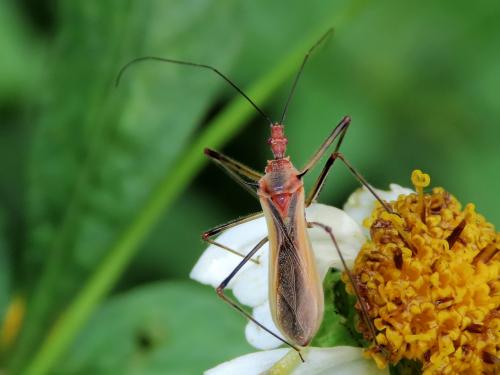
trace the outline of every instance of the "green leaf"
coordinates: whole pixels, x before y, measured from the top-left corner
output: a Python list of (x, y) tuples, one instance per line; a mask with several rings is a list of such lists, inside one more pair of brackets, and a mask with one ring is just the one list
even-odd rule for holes
[(345, 291), (345, 286), (341, 279), (341, 271), (331, 269), (328, 273), (323, 283), (325, 299), (325, 310), (322, 324), (311, 345), (321, 347), (330, 347), (343, 345), (360, 346), (358, 340), (358, 335), (353, 329), (351, 323), (355, 316), (354, 305), (355, 301)]
[(0, 101), (11, 104), (15, 100), (30, 94), (36, 83), (38, 82), (41, 71), (39, 54), (40, 50), (33, 37), (29, 32), (27, 26), (16, 8), (17, 2), (3, 1), (0, 4), (0, 44), (3, 52), (0, 61)]
[[(112, 85), (121, 64), (141, 54), (166, 55), (211, 62), (222, 69), (231, 61), (236, 45), (229, 40), (223, 55), (208, 47), (197, 49), (195, 56), (184, 48), (186, 38), (196, 38), (202, 46), (209, 40), (224, 36), (213, 17), (228, 18), (231, 7), (221, 7), (210, 1), (177, 3), (177, 8), (167, 7), (162, 1), (144, 2), (122, 7), (115, 3), (91, 2), (63, 5), (61, 34), (54, 62), (47, 102), (38, 125), (31, 165), (30, 211), (33, 244), (27, 257), (38, 259), (45, 256), (44, 248), (50, 248), (50, 270), (58, 269), (62, 263), (69, 270), (63, 297), (77, 284), (102, 256), (108, 246), (144, 203), (152, 189), (172, 166), (213, 99), (221, 82), (210, 75), (184, 67), (155, 64), (137, 66), (127, 72), (120, 87), (114, 90)], [(206, 18), (211, 18), (212, 27), (201, 35), (197, 33)], [(168, 32), (159, 27), (169, 21)], [(179, 107), (190, 108), (186, 111), (179, 111)], [(183, 34), (186, 28), (190, 29), (189, 35)], [(112, 13), (113, 17), (109, 21), (107, 15)], [(177, 19), (173, 14), (184, 15)], [(110, 49), (115, 53), (104, 53)]]
[[(117, 279), (137, 249), (158, 219), (164, 208), (169, 205), (203, 164), (202, 151), (205, 146), (218, 146), (233, 135), (254, 113), (243, 99), (237, 98), (224, 111), (213, 120), (207, 128), (183, 155), (171, 171), (165, 175), (140, 212), (124, 230), (109, 250), (108, 254), (98, 266), (82, 289), (51, 328), (43, 344), (26, 371), (30, 374), (42, 374), (47, 372), (75, 334), (95, 306)], [(304, 51), (316, 41), (326, 28), (339, 19), (344, 21), (353, 14), (349, 7), (344, 13), (336, 14), (329, 22), (310, 33), (294, 46), (290, 53), (277, 63), (272, 69), (247, 91), (249, 96), (258, 100), (267, 100), (281, 83), (294, 73), (304, 55)], [(45, 296), (38, 293), (39, 298), (33, 306), (47, 304)], [(26, 350), (18, 355), (16, 364), (22, 363), (22, 358), (26, 357)], [(57, 267), (52, 267), (53, 279), (57, 277)], [(37, 319), (29, 320), (32, 326), (36, 324)], [(32, 339), (27, 334), (29, 344)]]
[(5, 315), (5, 313), (8, 307), (11, 296), (11, 276), (10, 259), (8, 251), (8, 247), (7, 242), (5, 236), (5, 218), (2, 211), (0, 211), (0, 322), (3, 322)]
[(404, 359), (400, 361), (395, 365), (391, 365), (389, 368), (390, 372), (391, 375), (418, 375), (422, 374), (422, 364), (416, 361), (412, 361), (405, 359)]
[(174, 278), (188, 278), (189, 273), (196, 261), (201, 255), (203, 250), (208, 244), (200, 239), (201, 233), (213, 226), (222, 223), (231, 219), (223, 205), (210, 199), (205, 199), (201, 193), (190, 188), (178, 199), (172, 205), (167, 215), (162, 218), (147, 240), (134, 262), (134, 266), (127, 271), (127, 276), (123, 279), (141, 279), (141, 275), (146, 275), (147, 279), (151, 280), (169, 277)]
[[(21, 339), (19, 357), (27, 354), (38, 340), (42, 329), (49, 324), (55, 312), (61, 309), (103, 257), (117, 237), (137, 214), (167, 171), (171, 169), (223, 83), (212, 75), (185, 67), (155, 63), (138, 65), (130, 69), (123, 78), (121, 86), (116, 89), (112, 86), (120, 67), (131, 58), (145, 54), (167, 56), (210, 63), (224, 69), (230, 65), (237, 49), (237, 32), (227, 35), (221, 21), (232, 17), (231, 1), (214, 2), (209, 0), (182, 2), (149, 1), (124, 3), (120, 1), (95, 1), (60, 3), (61, 24), (56, 49), (50, 60), (44, 104), (37, 122), (30, 166), (28, 199), (30, 238), (26, 259), (28, 275), (39, 275), (35, 271), (44, 262), (44, 271), (33, 292), (25, 333)], [(224, 39), (226, 48), (222, 54), (211, 47), (210, 41)], [(199, 47), (193, 53), (187, 40), (195, 40)]]
[(97, 310), (56, 370), (55, 374), (94, 374), (98, 375), (113, 374), (174, 374), (178, 375), (199, 374), (211, 367), (252, 350), (244, 338), (244, 330), (245, 320), (218, 298), (214, 292), (208, 288), (185, 282), (165, 282), (138, 288), (113, 297)]

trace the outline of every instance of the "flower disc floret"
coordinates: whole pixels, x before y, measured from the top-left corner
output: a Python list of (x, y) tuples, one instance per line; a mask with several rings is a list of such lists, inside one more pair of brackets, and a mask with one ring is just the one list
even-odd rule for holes
[[(389, 205), (395, 213), (388, 212), (379, 205), (364, 223), (370, 230), (371, 239), (364, 244), (356, 260), (352, 273), (361, 295), (357, 307), (361, 313), (360, 303), (364, 303), (376, 336), (368, 353), (382, 366), (388, 362), (395, 363), (405, 358), (422, 362), (424, 374), (493, 374), (499, 370), (500, 344), (500, 235), (484, 217), (477, 213), (473, 204), (462, 207), (458, 200), (442, 188), (434, 188), (431, 194), (424, 194), (422, 189), (430, 183), (429, 176), (415, 170), (412, 177), (417, 194), (402, 195)], [(359, 329), (372, 340), (372, 329), (360, 318)], [(348, 290), (354, 294), (353, 286), (348, 284)]]

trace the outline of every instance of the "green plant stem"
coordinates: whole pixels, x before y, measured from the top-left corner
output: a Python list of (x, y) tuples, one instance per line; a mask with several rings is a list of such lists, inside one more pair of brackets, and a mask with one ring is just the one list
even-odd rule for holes
[[(254, 110), (242, 97), (237, 97), (227, 106), (225, 110), (210, 123), (205, 130), (183, 155), (172, 170), (163, 179), (142, 210), (108, 252), (106, 256), (68, 307), (60, 316), (51, 329), (32, 360), (21, 373), (28, 375), (43, 375), (48, 373), (65, 350), (103, 297), (109, 292), (149, 233), (165, 211), (206, 162), (203, 153), (205, 147), (218, 147), (235, 135), (254, 114)], [(264, 102), (270, 98), (277, 89), (295, 73), (306, 51), (331, 24), (339, 25), (333, 21), (317, 30), (296, 46), (291, 53), (280, 60), (272, 69), (247, 91), (247, 94), (257, 102)], [(338, 18), (345, 22), (358, 7), (348, 9), (347, 13)]]

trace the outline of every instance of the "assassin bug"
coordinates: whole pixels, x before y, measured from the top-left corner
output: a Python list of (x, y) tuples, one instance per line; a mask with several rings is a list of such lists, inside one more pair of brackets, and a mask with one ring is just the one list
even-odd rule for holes
[[(242, 257), (241, 261), (216, 289), (218, 296), (247, 318), (297, 352), (301, 358), (300, 348), (308, 345), (320, 326), (323, 316), (324, 301), (322, 283), (317, 271), (307, 229), (314, 226), (321, 228), (329, 235), (348, 275), (358, 295), (357, 285), (346, 265), (331, 228), (319, 222), (307, 222), (304, 211), (318, 196), (329, 172), (337, 159), (341, 160), (352, 174), (365, 186), (388, 211), (393, 212), (377, 195), (368, 183), (350, 164), (339, 150), (351, 120), (347, 115), (342, 119), (302, 169), (296, 169), (286, 154), (287, 139), (284, 133), (284, 123), (288, 108), (305, 65), (311, 54), (322, 42), (332, 34), (333, 29), (329, 29), (307, 52), (295, 77), (279, 122), (275, 122), (261, 109), (235, 84), (226, 76), (212, 66), (151, 56), (142, 57), (132, 60), (122, 68), (118, 75), (116, 83), (118, 84), (123, 73), (129, 66), (138, 62), (150, 60), (190, 66), (211, 70), (228, 83), (247, 100), (270, 125), (271, 136), (268, 140), (274, 159), (268, 161), (264, 175), (212, 149), (205, 149), (205, 154), (261, 202), (262, 212), (246, 216), (218, 226), (201, 234), (203, 240)], [(268, 241), (270, 250), (269, 287), (269, 298), (273, 320), (283, 337), (264, 326), (224, 293), (226, 286), (241, 269), (258, 251)], [(213, 237), (230, 228), (263, 216), (265, 216), (269, 234), (257, 243), (247, 255), (243, 255), (227, 246), (217, 242)], [(305, 195), (303, 179), (318, 162), (336, 140), (336, 145), (309, 194)], [(373, 338), (376, 331), (368, 317), (364, 302), (360, 300), (362, 311)]]

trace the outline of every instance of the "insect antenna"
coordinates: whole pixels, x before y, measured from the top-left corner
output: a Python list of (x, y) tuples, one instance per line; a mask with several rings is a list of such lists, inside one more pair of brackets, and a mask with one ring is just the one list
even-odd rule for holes
[(225, 75), (215, 68), (211, 66), (203, 64), (194, 63), (186, 61), (177, 60), (164, 58), (153, 56), (146, 56), (142, 57), (136, 58), (130, 61), (121, 68), (116, 78), (115, 84), (116, 88), (119, 84), (124, 73), (130, 66), (140, 62), (149, 61), (155, 61), (175, 64), (195, 67), (207, 69), (212, 71), (222, 78), (230, 85), (250, 103), (257, 111), (262, 117), (272, 125), (274, 123), (269, 116), (251, 99), (230, 79)]
[(303, 61), (294, 80), (291, 88), (286, 102), (284, 108), (280, 121), (280, 124), (283, 124), (288, 110), (289, 105), (293, 96), (297, 85), (305, 65), (313, 51), (320, 45), (328, 38), (333, 34), (334, 30), (333, 28), (329, 28), (313, 46), (309, 50), (304, 57)]

